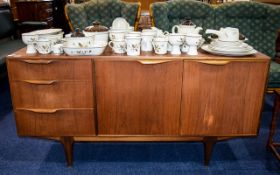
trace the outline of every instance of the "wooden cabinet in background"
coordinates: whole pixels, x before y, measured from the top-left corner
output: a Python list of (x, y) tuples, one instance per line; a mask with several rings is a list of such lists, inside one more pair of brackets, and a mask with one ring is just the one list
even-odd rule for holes
[[(19, 21), (21, 22), (28, 21), (47, 22), (48, 27), (51, 28), (51, 27), (58, 28), (62, 28), (65, 33), (68, 33), (70, 30), (68, 23), (64, 14), (64, 7), (68, 1), (69, 0), (19, 0), (14, 2), (16, 6), (18, 15), (17, 16)], [(26, 30), (22, 32), (27, 32), (35, 29), (24, 29)]]
[(29, 21), (36, 21), (47, 22), (48, 26), (51, 27), (53, 26), (53, 0), (42, 0), (28, 1), (24, 0), (22, 1), (16, 1), (17, 10), (18, 16), (18, 18), (20, 22)]

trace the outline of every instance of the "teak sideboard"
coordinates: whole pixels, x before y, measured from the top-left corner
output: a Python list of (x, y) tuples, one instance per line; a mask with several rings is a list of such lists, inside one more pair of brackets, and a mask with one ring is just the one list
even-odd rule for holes
[(7, 65), (18, 136), (33, 136), (57, 140), (61, 141), (64, 146), (68, 165), (72, 165), (72, 146), (75, 141), (203, 141), (205, 148), (205, 165), (209, 163), (212, 150), (214, 145), (217, 141), (234, 137), (254, 136), (258, 134), (260, 119), (270, 60), (267, 56), (260, 53), (252, 56), (242, 57), (227, 57), (210, 55), (201, 51), (198, 56), (192, 56), (182, 55), (178, 56), (166, 55), (161, 56), (150, 53), (143, 53), (139, 56), (132, 57), (124, 55), (113, 54), (108, 48), (102, 56), (85, 56), (25, 55), (25, 48), (7, 57)]

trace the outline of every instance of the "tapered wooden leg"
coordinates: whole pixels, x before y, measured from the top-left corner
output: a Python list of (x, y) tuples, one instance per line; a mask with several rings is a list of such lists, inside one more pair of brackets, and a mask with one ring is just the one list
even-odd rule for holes
[(204, 165), (208, 166), (211, 158), (211, 156), (213, 149), (214, 146), (217, 141), (217, 137), (205, 137), (203, 138), (204, 150)]
[(72, 166), (73, 162), (73, 146), (74, 140), (73, 142), (73, 137), (61, 137), (60, 139), (62, 144), (63, 144), (64, 149), (65, 153), (65, 155), (67, 162), (67, 166)]

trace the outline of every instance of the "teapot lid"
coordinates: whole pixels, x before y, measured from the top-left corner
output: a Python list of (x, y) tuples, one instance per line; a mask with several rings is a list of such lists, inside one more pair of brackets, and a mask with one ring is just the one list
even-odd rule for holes
[(71, 37), (85, 37), (85, 35), (81, 32), (79, 28), (76, 28), (74, 32), (74, 33), (71, 34)]
[(191, 20), (190, 18), (185, 18), (185, 19), (181, 21), (181, 25), (195, 26), (195, 25)]
[(92, 26), (89, 26), (85, 28), (85, 31), (88, 32), (103, 32), (108, 31), (108, 28), (106, 26), (102, 26), (99, 21), (94, 21), (92, 24)]

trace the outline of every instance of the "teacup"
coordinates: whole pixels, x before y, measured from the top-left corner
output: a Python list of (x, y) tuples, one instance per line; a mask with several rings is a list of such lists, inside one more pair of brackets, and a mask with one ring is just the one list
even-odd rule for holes
[(117, 41), (121, 40), (124, 40), (125, 38), (125, 34), (127, 33), (123, 30), (110, 30), (109, 33), (110, 40), (112, 41), (119, 40)]
[(186, 41), (187, 45), (188, 43), (189, 48), (187, 54), (190, 55), (198, 55), (197, 48), (201, 43), (202, 39), (202, 35), (198, 34), (189, 34), (188, 36), (187, 34)]
[(126, 45), (126, 49), (127, 55), (131, 56), (135, 56), (140, 55), (140, 51), (141, 37), (126, 37), (125, 39)]
[(141, 37), (141, 32), (135, 31), (131, 32), (129, 32), (125, 34), (125, 38), (128, 37)]
[(169, 35), (169, 32), (167, 31), (163, 32), (163, 31), (155, 27), (151, 27), (151, 30), (155, 31), (155, 37), (165, 37)]
[(142, 31), (141, 38), (142, 38), (141, 45), (141, 50), (144, 51), (151, 51), (153, 50), (152, 41), (154, 37), (155, 33), (151, 32), (145, 32), (143, 33)]
[(126, 42), (123, 40), (117, 40), (113, 41), (110, 41), (108, 45), (113, 49), (114, 53), (116, 53), (121, 54), (126, 52)]
[(39, 36), (34, 33), (31, 32), (27, 33), (22, 33), (22, 40), (27, 46), (27, 48), (26, 53), (29, 54), (36, 54), (37, 52), (33, 44), (38, 38), (38, 37)]
[(167, 49), (168, 39), (167, 37), (157, 37), (159, 38), (154, 38), (153, 42), (152, 43), (154, 50), (156, 54), (165, 54), (167, 53)]
[(51, 40), (45, 39), (38, 39), (34, 44), (34, 46), (36, 49), (40, 54), (49, 54), (52, 50), (52, 44)]
[(61, 55), (63, 52), (63, 44), (57, 44), (52, 46), (52, 50), (53, 54), (57, 55)]
[(142, 31), (142, 35), (151, 35), (156, 36), (157, 32), (156, 30), (150, 29), (143, 29)]
[(168, 38), (169, 38), (169, 43), (170, 43), (172, 47), (171, 52), (171, 54), (175, 54), (177, 55), (181, 54), (180, 47), (184, 42), (185, 38), (185, 35), (178, 33), (171, 33)]

